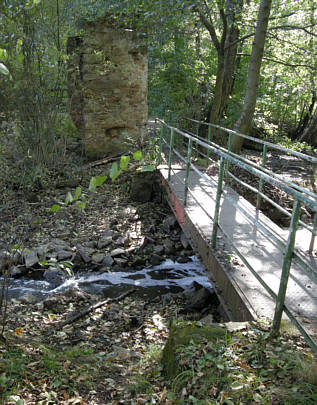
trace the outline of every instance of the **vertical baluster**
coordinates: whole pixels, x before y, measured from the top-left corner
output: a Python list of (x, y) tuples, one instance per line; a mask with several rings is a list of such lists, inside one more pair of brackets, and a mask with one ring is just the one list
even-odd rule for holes
[[(209, 145), (211, 141), (212, 129), (210, 125), (208, 127), (208, 143)], [(211, 152), (209, 148), (207, 151), (207, 156), (209, 159), (210, 155), (210, 151)]]
[(313, 232), (311, 238), (309, 249), (309, 254), (311, 254), (313, 252), (315, 239), (316, 238), (315, 234), (317, 230), (317, 213), (314, 214), (314, 219)]
[(187, 203), (188, 189), (189, 176), (191, 160), (192, 144), (192, 140), (190, 137), (188, 144), (187, 156), (186, 167), (185, 183), (184, 198), (184, 204), (186, 207)]
[(163, 125), (161, 122), (160, 137), (159, 144), (159, 148), (158, 165), (160, 165), (161, 164), (162, 156), (163, 140), (165, 129), (164, 123)]
[(170, 137), (169, 153), (168, 168), (168, 182), (170, 179), (171, 174), (172, 156), (173, 152), (174, 134), (174, 128), (171, 128)]
[(216, 242), (219, 218), (219, 214), (221, 197), (223, 186), (222, 188), (223, 183), (224, 167), (224, 159), (225, 158), (221, 157), (219, 170), (218, 179), (217, 190), (216, 203), (214, 217), (213, 229), (212, 231), (211, 244), (212, 248), (216, 248)]
[[(261, 197), (260, 193), (262, 192), (263, 188), (263, 179), (261, 178), (260, 177), (259, 184), (257, 197), (257, 201), (256, 208), (259, 209), (260, 209), (261, 203)], [(267, 145), (263, 145), (262, 163), (261, 166), (264, 168), (266, 166), (267, 156)]]
[[(227, 149), (230, 153), (231, 150), (232, 140), (232, 134), (230, 133), (228, 138)], [(226, 175), (225, 174), (226, 180), (228, 180), (228, 173), (230, 169), (230, 164), (229, 160), (227, 160), (225, 169)]]
[(283, 263), (281, 276), (279, 289), (278, 294), (276, 301), (276, 306), (273, 323), (272, 330), (272, 335), (277, 335), (279, 331), (283, 310), (290, 271), (295, 242), (296, 232), (300, 214), (300, 209), (301, 205), (297, 198), (294, 203), (291, 221), (289, 229), (289, 235), (284, 258)]

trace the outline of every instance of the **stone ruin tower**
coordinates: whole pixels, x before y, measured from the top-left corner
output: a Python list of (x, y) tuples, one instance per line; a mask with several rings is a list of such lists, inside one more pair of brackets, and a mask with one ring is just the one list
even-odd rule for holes
[(147, 50), (143, 40), (135, 31), (126, 29), (114, 29), (105, 18), (85, 25), (84, 35), (80, 37), (69, 37), (67, 45), (67, 51), (69, 55), (69, 112), (84, 141), (86, 156), (91, 160), (127, 151), (131, 145), (131, 140), (135, 142), (144, 138), (148, 114), (147, 99), (147, 77), (148, 65)]

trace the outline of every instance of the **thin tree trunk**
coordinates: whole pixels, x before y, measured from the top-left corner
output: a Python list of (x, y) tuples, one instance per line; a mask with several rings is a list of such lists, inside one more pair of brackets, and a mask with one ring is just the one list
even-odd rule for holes
[(223, 78), (222, 89), (221, 104), (219, 110), (219, 119), (222, 117), (230, 95), (233, 89), (234, 82), (235, 76), (236, 65), (236, 61), (238, 46), (238, 42), (240, 31), (238, 27), (237, 22), (240, 17), (242, 10), (243, 4), (243, 0), (228, 0), (227, 5), (227, 15), (230, 26), (227, 36), (225, 45), (224, 68), (224, 73)]
[[(250, 59), (247, 83), (245, 97), (242, 112), (234, 127), (234, 130), (244, 134), (248, 134), (250, 130), (256, 104), (258, 87), (260, 75), (260, 70), (263, 56), (267, 30), (271, 7), (272, 0), (261, 0), (258, 15), (256, 31), (252, 47), (252, 51)], [(243, 138), (237, 135), (235, 135), (232, 140), (232, 151), (236, 153), (240, 152), (243, 142)]]
[(300, 142), (305, 141), (314, 146), (316, 146), (317, 144), (317, 108), (316, 108), (309, 125), (298, 139)]

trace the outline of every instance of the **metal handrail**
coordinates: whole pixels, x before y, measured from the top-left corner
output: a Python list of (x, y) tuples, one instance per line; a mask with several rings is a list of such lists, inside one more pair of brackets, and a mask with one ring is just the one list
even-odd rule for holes
[(308, 161), (314, 164), (317, 164), (317, 158), (316, 158), (312, 156), (308, 155), (277, 145), (270, 142), (264, 141), (260, 139), (249, 136), (233, 130), (222, 127), (218, 125), (204, 122), (196, 120), (189, 118), (185, 119), (196, 123), (200, 125), (206, 125), (206, 126), (222, 130), (222, 131), (226, 132), (231, 135), (237, 135), (241, 137), (266, 146), (272, 149), (274, 149), (287, 153)]
[[(216, 247), (217, 239), (217, 232), (219, 228), (224, 232), (218, 220), (223, 188), (223, 183), (228, 167), (231, 163), (258, 177), (260, 181), (270, 184), (284, 191), (293, 197), (294, 203), (289, 230), (289, 235), (286, 245), (280, 235), (274, 235), (270, 230), (257, 220), (252, 218), (253, 224), (279, 248), (285, 252), (283, 263), (279, 291), (276, 295), (263, 280), (259, 280), (261, 284), (276, 302), (276, 306), (272, 329), (272, 333), (277, 333), (280, 327), (281, 319), (283, 311), (288, 315), (291, 321), (300, 331), (313, 350), (317, 354), (317, 346), (300, 324), (285, 303), (285, 297), (292, 259), (298, 264), (316, 280), (317, 273), (295, 249), (295, 237), (298, 224), (302, 224), (299, 218), (301, 205), (309, 206), (315, 214), (314, 227), (305, 226), (312, 234), (311, 252), (317, 225), (317, 195), (307, 191), (299, 186), (275, 174), (262, 166), (258, 166), (244, 158), (211, 142), (207, 143), (196, 135), (192, 135), (166, 123), (160, 119), (155, 120), (161, 123), (160, 146), (160, 153), (162, 149), (163, 141), (169, 146), (168, 159), (168, 181), (171, 177), (172, 165), (172, 155), (176, 154), (186, 166), (186, 171), (184, 185), (184, 204), (187, 205), (187, 196), (190, 191), (188, 185), (190, 168), (208, 181), (212, 180), (191, 163), (193, 144), (207, 150), (207, 157), (211, 152), (220, 158), (220, 162), (217, 186), (216, 205), (213, 217), (213, 226), (211, 240), (212, 249)], [(180, 152), (175, 149), (175, 137), (177, 133), (188, 141), (186, 158)], [(257, 279), (261, 278), (231, 241), (233, 248), (244, 263)], [(170, 132), (169, 142), (164, 139), (167, 128)], [(260, 193), (264, 197), (269, 200), (262, 192), (253, 188), (252, 191)], [(308, 161), (317, 163), (317, 159), (309, 157)], [(279, 147), (277, 149), (289, 152), (286, 148)], [(302, 157), (300, 152), (295, 152), (296, 155)], [(273, 203), (285, 213), (283, 208)], [(250, 219), (249, 213), (243, 212)], [(238, 205), (231, 201), (237, 209)], [(271, 148), (272, 144), (267, 143)]]

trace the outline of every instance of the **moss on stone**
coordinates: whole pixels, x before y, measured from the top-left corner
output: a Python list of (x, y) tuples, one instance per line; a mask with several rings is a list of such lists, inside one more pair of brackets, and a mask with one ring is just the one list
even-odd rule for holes
[(216, 324), (211, 326), (202, 325), (198, 322), (176, 322), (174, 321), (171, 326), (168, 340), (163, 350), (162, 362), (166, 375), (171, 379), (175, 378), (179, 373), (180, 371), (176, 356), (178, 347), (188, 345), (192, 339), (193, 343), (198, 343), (205, 339), (215, 343), (219, 340), (224, 338), (228, 332), (227, 329)]

